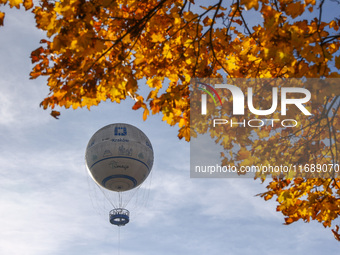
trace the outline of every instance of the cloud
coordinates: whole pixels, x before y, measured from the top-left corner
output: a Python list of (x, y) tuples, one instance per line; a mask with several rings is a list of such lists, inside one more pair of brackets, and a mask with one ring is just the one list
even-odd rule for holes
[(39, 41), (43, 35), (39, 30), (35, 28), (33, 14), (31, 13), (5, 7), (4, 11), (6, 11), (5, 26), (1, 28), (0, 45), (1, 67), (0, 72), (1, 76), (0, 83), (0, 128), (15, 128), (24, 122), (30, 126), (48, 121), (39, 107), (39, 104), (48, 92), (46, 85), (43, 85), (45, 79), (33, 80), (29, 80), (29, 74), (32, 68), (30, 56), (31, 51), (39, 47)]
[[(88, 213), (83, 213), (87, 210), (84, 198), (83, 191), (86, 186), (81, 178), (80, 165), (80, 161), (69, 155), (75, 155), (74, 151), (60, 151), (52, 154), (50, 150), (40, 152), (25, 150), (27, 151), (18, 151), (15, 155), (6, 153), (0, 157), (1, 167), (1, 183), (0, 192), (1, 216), (0, 221), (1, 229), (0, 238), (2, 254), (52, 254), (59, 249), (62, 249), (62, 245), (70, 241), (77, 242), (80, 235), (84, 238), (92, 238), (93, 234), (86, 231), (89, 225), (93, 225), (93, 221)], [(83, 224), (87, 221), (88, 225)]]

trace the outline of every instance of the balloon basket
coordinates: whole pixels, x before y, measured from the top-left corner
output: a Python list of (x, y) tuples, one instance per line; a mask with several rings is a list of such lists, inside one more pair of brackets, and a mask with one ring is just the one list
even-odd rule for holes
[(129, 211), (126, 209), (120, 208), (116, 208), (112, 210), (111, 210), (109, 214), (110, 222), (112, 224), (118, 226), (122, 226), (126, 225), (129, 221)]

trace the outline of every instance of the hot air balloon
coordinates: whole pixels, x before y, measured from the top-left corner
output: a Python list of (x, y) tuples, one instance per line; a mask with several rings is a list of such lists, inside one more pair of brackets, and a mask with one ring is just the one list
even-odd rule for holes
[[(89, 174), (97, 185), (101, 188), (117, 193), (120, 199), (122, 194), (138, 187), (146, 180), (152, 169), (154, 157), (153, 150), (151, 143), (147, 136), (140, 130), (134, 126), (123, 123), (114, 123), (106, 126), (98, 130), (90, 139), (86, 149), (85, 156), (86, 166)], [(109, 217), (111, 224), (122, 226), (129, 222), (129, 211), (121, 206), (122, 202), (110, 212)]]

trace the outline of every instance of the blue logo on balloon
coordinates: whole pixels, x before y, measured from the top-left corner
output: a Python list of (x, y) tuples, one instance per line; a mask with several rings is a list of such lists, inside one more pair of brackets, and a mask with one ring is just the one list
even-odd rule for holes
[(127, 131), (126, 127), (115, 127), (114, 134), (116, 136), (125, 136), (127, 135)]

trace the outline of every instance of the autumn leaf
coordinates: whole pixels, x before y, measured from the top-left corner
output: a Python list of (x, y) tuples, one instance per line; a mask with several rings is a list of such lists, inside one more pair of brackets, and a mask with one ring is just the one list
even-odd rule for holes
[(259, 6), (259, 1), (257, 0), (241, 0), (241, 4), (244, 4), (247, 10), (249, 10), (253, 8), (256, 10), (258, 10)]
[(146, 120), (148, 115), (149, 115), (149, 110), (146, 108), (145, 107), (143, 114), (143, 120), (145, 121)]
[(3, 26), (4, 22), (3, 24), (4, 21), (5, 13), (1, 12), (0, 13), (0, 26)]
[(24, 0), (23, 4), (26, 10), (28, 10), (32, 8), (33, 8), (33, 0)]
[(14, 7), (18, 8), (19, 9), (20, 8), (20, 4), (24, 3), (23, 2), (23, 0), (9, 0), (9, 4), (11, 8)]
[(52, 116), (57, 119), (59, 118), (60, 114), (60, 112), (58, 111), (53, 110), (52, 112), (51, 110), (51, 116)]
[(337, 225), (334, 230), (332, 229), (333, 234), (336, 240), (339, 241), (340, 241), (339, 226)]
[(238, 152), (238, 159), (241, 160), (247, 159), (250, 155), (251, 154), (250, 151), (249, 151), (244, 148), (242, 149)]
[(335, 67), (340, 70), (340, 56), (336, 56), (335, 59)]
[(203, 24), (206, 26), (210, 26), (212, 22), (212, 19), (207, 16), (208, 17), (205, 17), (204, 21), (203, 19)]
[[(23, 5), (25, 8), (25, 10), (28, 10), (32, 8), (33, 6), (33, 0), (1, 0), (0, 2), (0, 6), (3, 5), (7, 5), (5, 4), (9, 3), (10, 8), (16, 7), (14, 8), (20, 9), (20, 5)], [(3, 26), (4, 24), (5, 13), (0, 11), (0, 26)]]
[(305, 4), (304, 4), (300, 2), (291, 2), (293, 3), (288, 3), (286, 9), (286, 13), (292, 17), (292, 18), (296, 18), (296, 17), (301, 15), (304, 12), (305, 8)]

